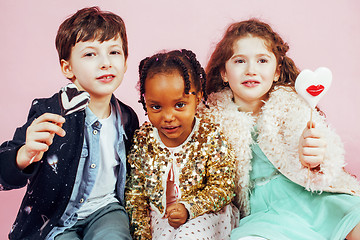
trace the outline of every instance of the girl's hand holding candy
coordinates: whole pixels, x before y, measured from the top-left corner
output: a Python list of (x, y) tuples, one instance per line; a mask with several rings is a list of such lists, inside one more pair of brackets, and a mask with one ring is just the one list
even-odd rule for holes
[(304, 70), (300, 73), (296, 79), (295, 84), (295, 88), (298, 94), (308, 103), (311, 108), (311, 116), (309, 121), (300, 138), (299, 145), (299, 155), (300, 161), (304, 166), (309, 168), (309, 170), (318, 167), (323, 161), (325, 155), (326, 147), (326, 141), (322, 137), (321, 132), (317, 129), (315, 129), (315, 123), (312, 122), (312, 112), (315, 108), (321, 97), (326, 93), (330, 86), (332, 81), (332, 74), (330, 70), (322, 66), (313, 72), (309, 70)]
[(321, 131), (315, 128), (315, 124), (312, 122), (308, 122), (306, 127), (303, 132), (300, 138), (299, 145), (299, 155), (300, 161), (302, 165), (311, 169), (315, 169), (323, 162), (325, 154), (326, 146), (326, 142), (323, 137)]

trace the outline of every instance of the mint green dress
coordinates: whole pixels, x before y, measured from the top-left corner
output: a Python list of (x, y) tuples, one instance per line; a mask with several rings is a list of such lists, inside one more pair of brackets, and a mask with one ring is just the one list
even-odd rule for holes
[[(320, 194), (307, 191), (303, 187), (292, 182), (279, 172), (266, 157), (257, 144), (253, 144), (252, 147), (253, 156), (252, 161), (252, 170), (250, 174), (251, 183), (252, 187), (250, 193), (250, 204), (251, 214), (240, 220), (239, 227), (233, 230), (231, 234), (231, 240), (233, 240), (248, 236), (257, 236), (272, 240), (333, 240), (343, 240), (347, 235), (360, 221), (360, 198), (346, 194), (337, 194), (325, 192)], [(253, 135), (255, 141), (257, 136)]]

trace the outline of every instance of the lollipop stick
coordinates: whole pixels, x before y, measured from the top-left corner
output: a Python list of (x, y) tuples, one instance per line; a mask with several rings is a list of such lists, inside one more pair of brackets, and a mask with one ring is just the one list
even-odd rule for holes
[[(311, 130), (312, 126), (312, 120), (313, 110), (311, 107), (311, 112), (310, 119), (309, 123), (310, 121), (309, 127)], [(309, 166), (308, 169), (308, 179), (310, 179), (310, 171), (311, 171)]]
[(29, 162), (29, 164), (32, 164), (35, 159), (35, 157), (39, 155), (40, 153), (41, 152), (38, 153), (34, 156), (33, 156)]
[(36, 155), (33, 157), (32, 157), (29, 163), (30, 164), (32, 164), (36, 156)]

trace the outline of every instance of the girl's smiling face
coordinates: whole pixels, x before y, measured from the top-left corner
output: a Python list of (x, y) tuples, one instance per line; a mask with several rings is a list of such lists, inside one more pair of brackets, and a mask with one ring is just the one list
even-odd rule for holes
[(150, 77), (145, 80), (145, 95), (144, 93), (148, 117), (153, 126), (157, 128), (162, 142), (168, 147), (174, 147), (178, 146), (184, 142), (190, 134), (195, 122), (195, 118), (196, 108), (201, 99), (201, 93), (194, 93), (196, 89), (192, 86), (190, 89), (189, 94), (185, 94), (184, 89), (184, 81), (181, 75), (176, 71), (169, 73), (159, 73)]
[(276, 58), (273, 52), (269, 51), (263, 39), (249, 35), (249, 36), (241, 38), (234, 42), (233, 48), (234, 54), (225, 64), (225, 70), (222, 74), (223, 81), (228, 82), (233, 93), (235, 103), (244, 109), (247, 109), (255, 113), (259, 111), (263, 103), (262, 101), (267, 99), (269, 90), (271, 89), (273, 82), (278, 80), (279, 74)]

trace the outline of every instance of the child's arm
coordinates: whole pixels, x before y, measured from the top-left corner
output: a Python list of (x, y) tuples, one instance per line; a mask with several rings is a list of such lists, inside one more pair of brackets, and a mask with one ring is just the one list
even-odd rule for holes
[(144, 171), (142, 163), (147, 161), (146, 155), (143, 150), (139, 142), (141, 137), (136, 132), (134, 136), (134, 142), (131, 149), (128, 159), (130, 166), (130, 176), (128, 176), (126, 187), (126, 193), (125, 197), (126, 203), (126, 209), (129, 215), (130, 221), (130, 228), (133, 239), (151, 239), (150, 214), (148, 200), (148, 198), (145, 194), (145, 188), (144, 190), (145, 182)]
[(230, 146), (224, 138), (217, 127), (215, 132), (210, 133), (205, 141), (209, 144), (207, 154), (206, 152), (207, 157), (206, 170), (204, 178), (206, 178), (206, 185), (202, 190), (194, 189), (190, 192), (182, 195), (188, 197), (182, 197), (179, 203), (184, 203), (190, 214), (189, 218), (192, 219), (205, 213), (220, 211), (225, 206), (230, 203), (235, 195), (234, 193), (235, 183), (234, 184), (236, 162)]
[(320, 130), (315, 128), (315, 122), (308, 122), (307, 125), (302, 134), (299, 141), (299, 158), (302, 165), (311, 169), (317, 168), (323, 161), (325, 156), (327, 144)]
[(61, 127), (65, 120), (62, 116), (55, 114), (50, 113), (46, 113), (35, 119), (27, 129), (26, 134), (26, 140), (25, 144), (19, 150), (17, 154), (16, 161), (17, 165), (21, 170), (25, 168), (33, 162), (40, 161), (44, 152), (46, 152), (53, 141), (54, 135), (56, 134), (62, 137), (65, 136), (65, 131)]

